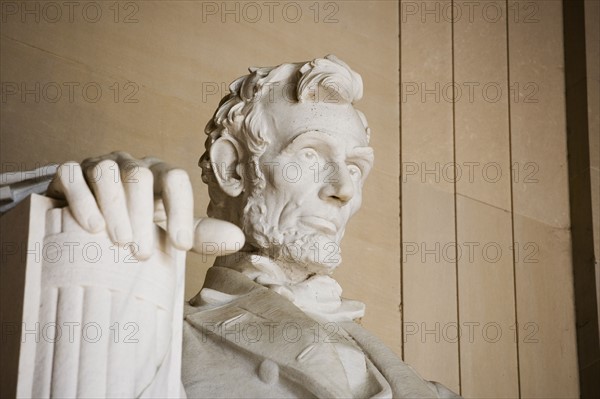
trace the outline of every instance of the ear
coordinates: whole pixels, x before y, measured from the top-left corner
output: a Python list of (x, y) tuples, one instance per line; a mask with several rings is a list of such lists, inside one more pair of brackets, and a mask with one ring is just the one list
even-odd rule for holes
[(211, 145), (210, 152), (211, 165), (217, 181), (222, 190), (228, 195), (232, 197), (236, 197), (240, 195), (244, 187), (243, 177), (238, 174), (237, 171), (241, 156), (237, 143), (234, 138), (226, 137), (220, 137)]

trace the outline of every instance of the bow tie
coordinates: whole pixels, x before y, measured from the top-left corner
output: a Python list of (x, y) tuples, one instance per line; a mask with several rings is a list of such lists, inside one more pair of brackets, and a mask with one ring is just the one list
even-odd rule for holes
[[(307, 314), (318, 321), (329, 322), (335, 322), (350, 321), (364, 317), (365, 305), (361, 302), (342, 298), (342, 288), (334, 279), (326, 275), (314, 275), (299, 283), (293, 283), (288, 280), (278, 264), (266, 257), (255, 255), (244, 255), (233, 264), (218, 265), (236, 270), (255, 282), (264, 286), (283, 296)], [(203, 302), (212, 303), (227, 301), (235, 298), (229, 295), (216, 292), (212, 289), (204, 288), (201, 292), (201, 298)]]

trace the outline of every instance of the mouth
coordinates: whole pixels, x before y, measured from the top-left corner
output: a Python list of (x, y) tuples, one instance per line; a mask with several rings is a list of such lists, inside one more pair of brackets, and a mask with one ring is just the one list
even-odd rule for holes
[(337, 225), (333, 222), (327, 219), (316, 216), (304, 216), (300, 218), (300, 222), (305, 225), (329, 235), (333, 235), (337, 234), (338, 229), (339, 229)]

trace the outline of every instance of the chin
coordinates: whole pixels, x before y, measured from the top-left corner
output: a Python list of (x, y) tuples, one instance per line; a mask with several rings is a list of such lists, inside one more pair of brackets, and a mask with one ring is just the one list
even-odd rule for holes
[(341, 262), (341, 252), (338, 240), (329, 236), (313, 232), (295, 231), (292, 240), (289, 234), (282, 240), (283, 244), (275, 245), (271, 253), (274, 260), (300, 267), (310, 274), (331, 274)]
[(333, 234), (327, 234), (317, 229), (307, 228), (296, 223), (280, 224), (281, 220), (270, 224), (263, 198), (254, 198), (248, 201), (243, 217), (242, 228), (247, 238), (247, 242), (263, 255), (295, 269), (300, 269), (308, 274), (331, 274), (342, 261), (340, 243), (343, 234), (343, 230)]

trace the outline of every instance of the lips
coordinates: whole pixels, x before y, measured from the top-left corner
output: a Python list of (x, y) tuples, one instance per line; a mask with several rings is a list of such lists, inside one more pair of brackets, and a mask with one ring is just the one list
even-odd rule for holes
[(338, 225), (334, 222), (328, 219), (316, 216), (304, 216), (299, 218), (301, 222), (309, 227), (313, 228), (322, 232), (326, 234), (335, 235), (339, 229)]

